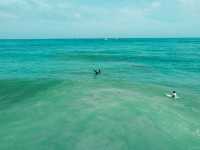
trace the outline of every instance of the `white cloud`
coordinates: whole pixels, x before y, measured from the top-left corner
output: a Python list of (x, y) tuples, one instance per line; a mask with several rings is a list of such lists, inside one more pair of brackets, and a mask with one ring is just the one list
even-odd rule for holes
[(9, 19), (17, 19), (17, 16), (11, 13), (3, 12), (0, 11), (0, 17), (2, 20)]
[(161, 3), (159, 1), (155, 1), (151, 3), (151, 7), (153, 8), (157, 8), (160, 7)]
[[(107, 7), (105, 8), (99, 5), (96, 5), (90, 6), (90, 4), (84, 3), (79, 3), (69, 0), (68, 1), (64, 0), (51, 1), (49, 0), (0, 0), (0, 12), (1, 10), (6, 14), (16, 16), (23, 19), (24, 20), (30, 20), (28, 19), (37, 20), (55, 20), (78, 19), (86, 17), (84, 16), (89, 17), (86, 19), (91, 19), (102, 18), (100, 19), (108, 18), (112, 18), (115, 16), (130, 17), (135, 18), (142, 17), (149, 14), (150, 13), (160, 7), (160, 5), (161, 5), (159, 1), (151, 1), (147, 3), (146, 2), (144, 6), (141, 6), (135, 2), (130, 2), (131, 5), (128, 5), (120, 9), (118, 5), (115, 6), (117, 7)], [(1, 15), (0, 18), (1, 20)], [(10, 19), (12, 18), (7, 18)]]
[(77, 12), (74, 14), (74, 17), (78, 19), (81, 18), (81, 14)]
[(179, 4), (180, 4), (184, 11), (189, 12), (187, 13), (191, 13), (191, 15), (200, 15), (200, 0), (177, 0)]
[(144, 17), (150, 14), (160, 8), (161, 4), (160, 1), (154, 1), (150, 3), (142, 7), (142, 6), (135, 8), (129, 7), (125, 8), (121, 8), (120, 11), (121, 13), (125, 15), (130, 16), (137, 18)]

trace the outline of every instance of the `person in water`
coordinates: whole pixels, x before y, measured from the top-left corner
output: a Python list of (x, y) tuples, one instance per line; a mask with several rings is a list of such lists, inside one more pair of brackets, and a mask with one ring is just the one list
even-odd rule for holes
[(96, 75), (97, 75), (101, 74), (101, 70), (99, 68), (98, 70), (94, 69), (95, 76)]
[(173, 91), (172, 94), (172, 98), (176, 98), (177, 96), (176, 91)]

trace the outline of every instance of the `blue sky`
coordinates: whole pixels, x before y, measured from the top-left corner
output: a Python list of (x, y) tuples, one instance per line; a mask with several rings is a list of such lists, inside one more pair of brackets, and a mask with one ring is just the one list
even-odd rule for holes
[(0, 38), (82, 38), (105, 37), (200, 37), (200, 0), (106, 0), (39, 0), (0, 0)]

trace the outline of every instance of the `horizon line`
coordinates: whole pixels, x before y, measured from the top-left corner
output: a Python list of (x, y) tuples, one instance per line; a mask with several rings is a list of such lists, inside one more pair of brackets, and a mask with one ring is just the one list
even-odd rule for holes
[(196, 39), (200, 38), (200, 36), (198, 37), (72, 37), (54, 38), (53, 37), (47, 38), (0, 38), (0, 40), (88, 40), (92, 39), (90, 40), (95, 39)]

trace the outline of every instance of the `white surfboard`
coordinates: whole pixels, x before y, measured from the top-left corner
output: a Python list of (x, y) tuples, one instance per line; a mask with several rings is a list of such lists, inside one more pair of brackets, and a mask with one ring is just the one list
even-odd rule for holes
[(175, 98), (176, 99), (181, 98), (177, 96), (175, 97), (174, 97), (170, 94), (166, 94), (167, 97), (171, 98)]

